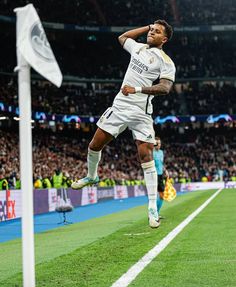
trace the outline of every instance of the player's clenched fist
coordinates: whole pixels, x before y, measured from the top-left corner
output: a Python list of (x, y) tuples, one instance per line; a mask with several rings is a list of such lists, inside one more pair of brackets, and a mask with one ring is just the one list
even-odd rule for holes
[(134, 94), (135, 92), (135, 88), (127, 85), (125, 85), (125, 86), (121, 88), (122, 93), (126, 96), (128, 96), (130, 94)]

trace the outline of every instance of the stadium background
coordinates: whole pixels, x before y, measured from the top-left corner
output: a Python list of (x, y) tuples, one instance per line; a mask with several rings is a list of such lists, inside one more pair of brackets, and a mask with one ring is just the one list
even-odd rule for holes
[[(120, 47), (116, 37), (129, 26), (134, 27), (151, 23), (157, 18), (167, 19), (174, 26), (174, 37), (165, 49), (176, 64), (176, 83), (170, 95), (153, 99), (154, 109), (155, 128), (157, 135), (161, 136), (166, 156), (166, 165), (174, 182), (197, 181), (235, 180), (235, 123), (236, 115), (235, 84), (236, 66), (234, 30), (233, 14), (235, 10), (235, 1), (228, 1), (189, 1), (147, 1), (145, 8), (140, 1), (58, 1), (57, 5), (52, 1), (33, 1), (41, 18), (45, 23), (46, 32), (64, 76), (63, 86), (59, 90), (33, 74), (32, 79), (32, 109), (34, 113), (34, 182), (39, 178), (52, 177), (55, 170), (59, 169), (72, 179), (85, 175), (86, 149), (89, 141), (96, 127), (94, 123), (106, 107), (110, 106), (120, 86), (122, 78), (125, 72), (129, 57)], [(12, 73), (16, 64), (15, 51), (15, 21), (13, 7), (24, 5), (27, 1), (7, 1), (1, 1), (0, 12), (1, 37), (0, 72), (1, 89), (0, 96), (2, 153), (1, 158), (2, 172), (9, 182), (10, 187), (19, 173), (18, 158), (18, 124), (16, 120), (18, 102), (16, 76)], [(110, 178), (116, 181), (142, 179), (142, 175), (134, 146), (129, 131), (105, 149), (99, 173), (102, 179)]]
[[(186, 191), (204, 188), (206, 181), (213, 190), (224, 187), (228, 190), (203, 218), (199, 218), (192, 233), (188, 233), (184, 240), (187, 244), (177, 243), (179, 255), (184, 250), (180, 279), (168, 275), (173, 271), (167, 266), (174, 265), (179, 272), (178, 258), (167, 257), (167, 264), (162, 263), (170, 283), (163, 282), (158, 286), (184, 286), (180, 280), (186, 277), (196, 278), (195, 284), (185, 286), (234, 286), (236, 278), (232, 275), (235, 267), (235, 248), (233, 244), (235, 214), (230, 213), (234, 208), (235, 197), (230, 188), (235, 188), (236, 180), (236, 57), (235, 22), (236, 4), (235, 0), (165, 0), (114, 0), (86, 0), (32, 1), (43, 23), (46, 33), (64, 77), (62, 88), (58, 89), (32, 71), (33, 165), (34, 170), (33, 179), (35, 190), (35, 214), (55, 210), (56, 198), (61, 187), (69, 187), (72, 179), (86, 175), (86, 154), (88, 144), (96, 128), (96, 121), (106, 108), (111, 105), (120, 86), (130, 57), (120, 46), (117, 40), (118, 35), (131, 28), (149, 24), (158, 19), (164, 19), (174, 26), (174, 38), (164, 49), (176, 64), (176, 82), (169, 96), (155, 97), (153, 118), (156, 134), (162, 138), (166, 166), (173, 181), (179, 187), (186, 186)], [(125, 272), (130, 264), (127, 260), (138, 260), (143, 252), (164, 236), (210, 195), (213, 191), (198, 191), (176, 199), (172, 206), (163, 206), (167, 219), (156, 236), (153, 232), (146, 238), (123, 240), (123, 234), (137, 233), (150, 234), (146, 228), (146, 214), (143, 206), (112, 217), (94, 219), (81, 225), (68, 226), (67, 233), (60, 229), (46, 233), (36, 239), (36, 263), (50, 263), (37, 267), (39, 286), (56, 286), (61, 279), (64, 283), (60, 286), (79, 286), (71, 284), (80, 280), (80, 286), (107, 286)], [(16, 65), (15, 7), (26, 5), (29, 1), (1, 0), (0, 5), (0, 34), (1, 38), (0, 59), (0, 181), (7, 179), (9, 192), (0, 191), (0, 221), (15, 218), (9, 211), (14, 200), (19, 201), (21, 194), (17, 191), (20, 187), (19, 146), (19, 120), (17, 75), (13, 71)], [(69, 188), (68, 193), (74, 206), (92, 203), (105, 199), (139, 196), (145, 194), (142, 171), (136, 153), (136, 148), (130, 132), (126, 132), (104, 149), (98, 175), (102, 180), (98, 188), (75, 194)], [(2, 243), (2, 257), (0, 286), (17, 286), (21, 280), (19, 241)], [(195, 259), (202, 254), (210, 256), (207, 264), (200, 260), (193, 273), (185, 263)], [(12, 230), (7, 234), (4, 228), (8, 225), (1, 222), (0, 242), (17, 238)], [(41, 216), (39, 225), (47, 225), (46, 230), (57, 227), (57, 219), (54, 225)], [(80, 264), (75, 275), (71, 274), (71, 282), (63, 281), (76, 264)], [(96, 275), (91, 266), (105, 267)], [(220, 264), (215, 263), (219, 255), (214, 248), (222, 251)], [(116, 256), (113, 265), (103, 258)], [(146, 285), (141, 281), (136, 286), (157, 286), (156, 282)], [(62, 181), (54, 180), (59, 172), (63, 173)], [(84, 213), (90, 212), (96, 216), (96, 209), (84, 209)], [(14, 216), (19, 218), (21, 211), (17, 205)], [(73, 217), (73, 222), (83, 217), (80, 212)], [(66, 262), (64, 256), (77, 249), (77, 253), (70, 254)], [(222, 274), (224, 262), (228, 272)], [(206, 235), (213, 226), (212, 236)], [(119, 250), (126, 251), (123, 259)], [(93, 229), (93, 237), (86, 223)], [(112, 204), (107, 203), (107, 210), (111, 209)], [(47, 188), (48, 194), (42, 192), (43, 188)], [(123, 186), (117, 191), (114, 186)], [(220, 224), (215, 226), (215, 217)], [(90, 254), (93, 264), (88, 260)], [(89, 244), (97, 240), (94, 246)], [(114, 246), (114, 250), (110, 251), (110, 246)], [(51, 181), (51, 187), (46, 179)], [(60, 243), (55, 240), (60, 237)], [(141, 197), (140, 204), (144, 204)]]

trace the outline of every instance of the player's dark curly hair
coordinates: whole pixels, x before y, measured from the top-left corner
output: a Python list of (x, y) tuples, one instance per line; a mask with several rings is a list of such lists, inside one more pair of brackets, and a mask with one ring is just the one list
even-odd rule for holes
[(168, 24), (165, 20), (159, 20), (161, 19), (157, 20), (153, 23), (155, 24), (159, 24), (165, 27), (165, 30), (166, 36), (168, 39), (168, 41), (171, 40), (173, 34), (173, 30), (172, 26)]

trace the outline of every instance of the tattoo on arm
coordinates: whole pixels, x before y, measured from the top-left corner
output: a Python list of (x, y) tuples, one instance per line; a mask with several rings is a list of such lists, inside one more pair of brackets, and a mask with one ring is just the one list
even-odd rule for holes
[(165, 95), (169, 94), (170, 91), (173, 85), (173, 82), (171, 80), (165, 79), (160, 79), (160, 80), (159, 84), (151, 86), (152, 87), (142, 87), (142, 93), (146, 94), (157, 95)]

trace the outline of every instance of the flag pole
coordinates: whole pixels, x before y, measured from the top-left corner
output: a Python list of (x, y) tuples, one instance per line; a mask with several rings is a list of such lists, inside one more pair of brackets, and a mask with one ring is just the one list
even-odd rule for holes
[[(31, 81), (30, 76), (30, 66), (21, 54), (17, 44), (17, 66), (15, 70), (18, 71), (18, 87), (19, 103), (20, 119), (19, 123), (20, 143), (20, 162), (22, 198), (22, 244), (23, 266), (23, 287), (35, 287), (35, 262), (34, 245), (33, 200), (33, 184), (32, 161), (32, 141), (31, 118), (31, 89), (30, 85)], [(21, 17), (17, 17), (17, 37), (21, 22)], [(25, 8), (18, 8), (13, 11), (17, 12)]]
[(22, 187), (22, 243), (23, 265), (23, 287), (35, 287), (35, 254), (34, 250), (33, 197), (32, 149), (31, 111), (30, 67), (32, 67), (39, 73), (58, 87), (60, 87), (62, 82), (62, 75), (45, 33), (37, 12), (32, 3), (20, 8), (14, 9), (17, 15), (17, 23), (16, 27), (17, 37), (17, 66), (15, 70), (18, 71), (19, 108), (20, 112), (20, 163)]

